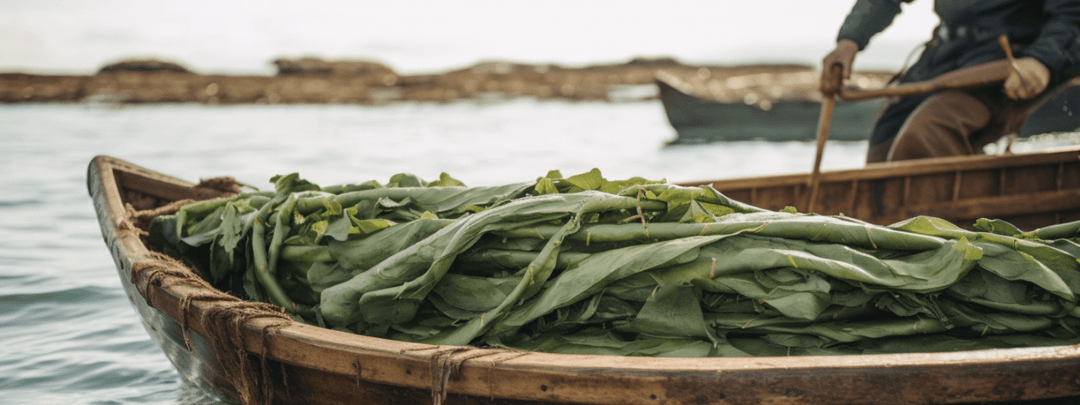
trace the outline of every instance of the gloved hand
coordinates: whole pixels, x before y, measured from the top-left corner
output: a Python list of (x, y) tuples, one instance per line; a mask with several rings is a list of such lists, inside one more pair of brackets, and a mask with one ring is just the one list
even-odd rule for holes
[(1015, 64), (1004, 84), (1003, 90), (1010, 99), (1017, 100), (1025, 100), (1036, 96), (1041, 93), (1047, 88), (1050, 78), (1050, 73), (1048, 68), (1038, 60), (1032, 57), (1023, 57), (1016, 60)]
[(843, 73), (842, 78), (849, 79), (851, 75), (853, 62), (858, 51), (860, 50), (858, 44), (849, 39), (840, 39), (835, 49), (825, 56), (823, 60), (823, 75), (822, 80), (826, 80), (825, 75), (827, 75), (832, 65), (838, 64), (843, 67)]

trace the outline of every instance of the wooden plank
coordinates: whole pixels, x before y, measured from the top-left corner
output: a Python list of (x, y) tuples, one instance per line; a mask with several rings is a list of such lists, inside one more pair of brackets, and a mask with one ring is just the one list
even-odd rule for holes
[[(829, 215), (843, 214), (882, 225), (920, 215), (937, 216), (963, 226), (969, 226), (968, 222), (981, 217), (1002, 219), (1050, 213), (1053, 218), (1062, 218), (1051, 213), (1080, 211), (1080, 151), (1080, 146), (1057, 151), (1010, 155), (957, 157), (866, 165), (865, 169), (821, 172), (820, 194), (816, 203), (819, 213)], [(808, 178), (806, 174), (797, 174), (688, 183), (682, 185), (710, 185), (725, 195), (752, 196), (750, 204), (766, 209), (775, 210), (805, 202), (800, 200)], [(1050, 225), (1050, 220), (1039, 219), (1028, 223), (1040, 226)]]
[(849, 201), (848, 206), (849, 206), (848, 211), (850, 216), (857, 217), (857, 206), (859, 185), (859, 181), (856, 179), (851, 181), (851, 188)]
[(910, 206), (905, 207), (896, 213), (895, 220), (901, 220), (920, 215), (940, 216), (945, 218), (968, 219), (988, 218), (995, 219), (1007, 216), (1018, 216), (1047, 213), (1080, 209), (1080, 190), (1064, 190), (1060, 191), (1023, 195), (1013, 195), (967, 199), (945, 203)]
[(170, 201), (175, 201), (187, 198), (191, 198), (200, 200), (229, 196), (233, 193), (207, 188), (197, 188), (191, 183), (178, 180), (169, 181), (161, 178), (153, 178), (144, 176), (137, 173), (125, 171), (120, 169), (115, 169), (114, 174), (122, 189), (135, 191)]
[(1064, 171), (1065, 163), (1057, 163), (1057, 169), (1058, 169), (1056, 174), (1055, 181), (1056, 190), (1061, 190), (1063, 187)]
[[(868, 164), (865, 168), (821, 172), (821, 182), (847, 182), (855, 179), (862, 181), (895, 177), (907, 175), (914, 176), (957, 171), (984, 170), (1076, 162), (1080, 161), (1080, 146), (1053, 152), (1004, 155), (985, 155), (924, 159), (912, 161), (892, 162)], [(785, 186), (807, 183), (808, 174), (783, 175), (685, 182), (679, 184), (690, 186), (711, 184), (715, 188), (733, 189), (738, 188)]]
[(962, 171), (955, 171), (955, 177), (953, 182), (953, 186), (952, 201), (957, 201), (960, 199), (960, 195), (962, 180)]

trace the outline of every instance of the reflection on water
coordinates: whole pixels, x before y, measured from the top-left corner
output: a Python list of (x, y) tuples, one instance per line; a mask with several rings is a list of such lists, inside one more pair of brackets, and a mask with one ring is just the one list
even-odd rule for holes
[[(444, 171), (472, 186), (533, 180), (556, 168), (569, 175), (598, 167), (609, 178), (643, 177), (681, 181), (810, 171), (814, 144), (747, 142), (668, 148), (661, 147), (673, 134), (658, 103), (601, 104), (521, 101), (497, 104), (404, 104), (376, 107), (328, 106), (259, 106), (207, 107), (190, 105), (115, 107), (96, 105), (17, 105), (0, 107), (0, 254), (0, 393), (4, 403), (50, 404), (137, 403), (215, 404), (218, 400), (183, 382), (145, 330), (122, 290), (113, 263), (103, 243), (85, 184), (85, 168), (94, 155), (107, 154), (189, 180), (231, 174), (242, 181), (265, 189), (274, 174), (294, 172), (323, 185), (374, 179), (384, 182), (397, 172), (411, 172), (430, 180)], [(825, 169), (861, 167), (866, 143), (831, 143), (825, 153)]]

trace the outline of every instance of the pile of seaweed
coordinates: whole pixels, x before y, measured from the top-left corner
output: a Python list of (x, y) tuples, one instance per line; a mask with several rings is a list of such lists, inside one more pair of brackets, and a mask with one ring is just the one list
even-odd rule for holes
[(658, 356), (723, 356), (852, 354), (945, 351), (1080, 343), (1080, 310), (1076, 306), (1080, 283), (1080, 221), (1024, 232), (1000, 220), (980, 219), (971, 232), (939, 218), (919, 217), (884, 227), (851, 219), (784, 210), (772, 212), (729, 199), (709, 186), (687, 187), (639, 178), (611, 182), (595, 170), (566, 178), (556, 170), (535, 181), (488, 187), (467, 187), (446, 174), (431, 183), (408, 174), (394, 175), (385, 186), (376, 181), (322, 188), (293, 174), (272, 177), (276, 190), (196, 203), (153, 220), (149, 241), (154, 248), (184, 261), (215, 287), (241, 298), (281, 305), (295, 320), (338, 330), (405, 341), (457, 345), (491, 345), (548, 352)]

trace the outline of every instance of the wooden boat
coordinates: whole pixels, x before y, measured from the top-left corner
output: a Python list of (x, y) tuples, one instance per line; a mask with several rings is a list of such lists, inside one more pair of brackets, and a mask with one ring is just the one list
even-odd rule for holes
[[(514, 351), (507, 349), (415, 344), (356, 335), (294, 322), (266, 305), (242, 302), (208, 286), (183, 265), (148, 250), (130, 213), (189, 198), (200, 200), (229, 195), (227, 191), (206, 188), (110, 157), (98, 156), (89, 165), (88, 184), (105, 241), (112, 254), (125, 289), (149, 332), (185, 379), (232, 400), (245, 403), (363, 404), (444, 403), (471, 404), (489, 403), (688, 404), (713, 403), (736, 404), (913, 404), (1021, 400), (1080, 396), (1080, 346), (1065, 346), (933, 353), (800, 357), (710, 358), (662, 358), (556, 354)], [(1023, 219), (1028, 227), (1080, 218), (1080, 148), (1024, 155), (942, 159), (873, 165), (865, 169), (821, 173), (820, 205), (826, 212), (850, 215), (881, 224), (919, 214), (936, 214), (955, 221), (980, 216)], [(745, 201), (772, 208), (797, 199), (804, 193), (807, 175), (704, 182)]]
[[(815, 139), (821, 107), (820, 101), (805, 99), (780, 100), (765, 103), (723, 102), (702, 94), (687, 83), (672, 75), (659, 72), (654, 80), (659, 89), (659, 96), (670, 124), (678, 134), (667, 145), (696, 144), (729, 141), (759, 140), (768, 141), (811, 141)], [(1069, 86), (1064, 86), (1038, 102), (1017, 133), (1021, 138), (1036, 134), (1076, 130), (1080, 125), (1080, 82), (1074, 80)], [(886, 104), (885, 98), (837, 103), (834, 109), (829, 139), (839, 141), (864, 141), (868, 139), (874, 123)]]
[[(810, 141), (815, 140), (821, 102), (811, 100), (779, 100), (766, 103), (722, 102), (697, 93), (685, 82), (673, 76), (659, 72), (654, 80), (659, 90), (659, 96), (670, 124), (676, 131), (677, 135), (668, 145), (713, 143), (714, 142), (758, 140), (779, 142), (788, 141)], [(875, 119), (886, 104), (882, 99), (842, 103), (836, 106), (829, 139), (843, 141), (867, 141)]]

